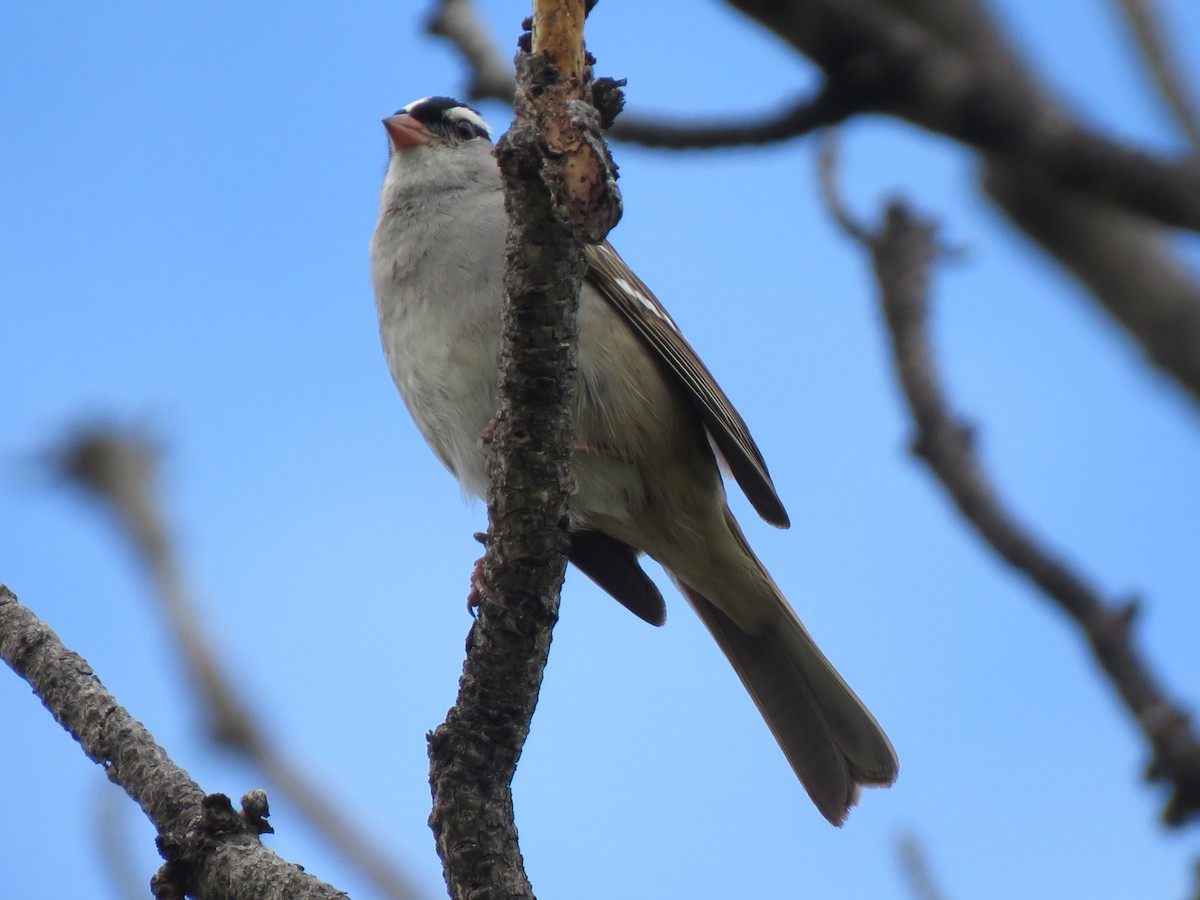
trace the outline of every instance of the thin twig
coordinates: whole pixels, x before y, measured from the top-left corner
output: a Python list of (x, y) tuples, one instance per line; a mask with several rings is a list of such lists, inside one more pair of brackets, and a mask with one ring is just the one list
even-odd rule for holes
[(1200, 116), (1195, 101), (1180, 73), (1180, 68), (1163, 33), (1158, 14), (1150, 0), (1116, 0), (1127, 20), (1136, 44), (1157, 86), (1159, 92), (1176, 121), (1196, 152), (1200, 152)]
[(1139, 604), (1132, 598), (1119, 603), (1107, 602), (1083, 575), (1048, 551), (1014, 518), (995, 491), (974, 454), (973, 431), (952, 412), (945, 401), (926, 332), (931, 264), (936, 255), (935, 226), (916, 217), (902, 202), (889, 204), (883, 225), (873, 233), (859, 225), (850, 236), (869, 234), (865, 245), (872, 256), (882, 304), (891, 339), (896, 372), (916, 428), (912, 451), (927, 465), (956, 504), (961, 514), (1005, 561), (1029, 578), (1049, 600), (1076, 621), (1100, 666), (1149, 743), (1153, 757), (1145, 777), (1170, 784), (1172, 792), (1162, 814), (1164, 823), (1176, 827), (1200, 813), (1200, 740), (1186, 712), (1171, 699), (1133, 644), (1132, 626)]
[(859, 110), (849, 98), (828, 87), (810, 97), (805, 96), (782, 108), (750, 119), (731, 119), (706, 123), (673, 122), (660, 117), (632, 116), (623, 117), (606, 133), (611, 139), (652, 148), (678, 150), (695, 150), (757, 146), (781, 142), (802, 136), (822, 127), (839, 124)]
[(76, 431), (52, 455), (61, 474), (97, 499), (121, 527), (143, 564), (167, 615), (168, 622), (204, 707), (210, 735), (220, 746), (244, 756), (268, 778), (339, 851), (387, 897), (403, 899), (420, 895), (410, 880), (371, 840), (351, 816), (337, 807), (265, 733), (221, 666), (199, 622), (194, 602), (182, 578), (157, 494), (157, 447), (143, 435), (103, 426)]

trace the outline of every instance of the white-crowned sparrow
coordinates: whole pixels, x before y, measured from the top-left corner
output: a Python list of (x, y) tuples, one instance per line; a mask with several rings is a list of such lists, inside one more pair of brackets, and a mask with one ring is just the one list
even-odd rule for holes
[[(727, 655), (817, 808), (833, 824), (842, 823), (861, 785), (891, 785), (898, 772), (893, 746), (873, 717), (825, 658), (749, 546), (727, 506), (717, 461), (719, 455), (761, 516), (778, 527), (788, 525), (787, 515), (746, 425), (653, 294), (606, 242), (587, 249), (590, 268), (581, 295), (573, 470), (578, 491), (570, 497), (571, 562), (635, 614), (656, 625), (665, 621), (665, 601), (637, 561), (644, 552), (664, 567)], [(448, 97), (431, 97), (413, 102), (383, 121), (392, 145), (370, 254), (382, 344), (395, 383), (423, 436), (468, 493), (482, 497), (486, 490), (484, 431), (496, 415), (503, 255), (506, 227), (501, 182), (486, 124), (476, 111)]]

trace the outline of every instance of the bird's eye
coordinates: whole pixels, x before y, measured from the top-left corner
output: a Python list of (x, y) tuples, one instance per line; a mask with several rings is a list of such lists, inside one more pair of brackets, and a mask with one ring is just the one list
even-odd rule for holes
[(454, 124), (454, 129), (459, 138), (464, 140), (468, 140), (477, 136), (475, 127), (468, 121), (464, 119), (459, 119)]

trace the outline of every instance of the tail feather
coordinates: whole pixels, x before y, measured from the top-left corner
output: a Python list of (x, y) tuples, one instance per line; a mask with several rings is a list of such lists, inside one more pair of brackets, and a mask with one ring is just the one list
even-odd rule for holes
[(861, 785), (891, 785), (899, 769), (895, 753), (881, 728), (796, 622), (801, 634), (786, 634), (788, 619), (764, 629), (761, 634), (747, 634), (705, 597), (681, 584), (687, 598), (730, 661), (763, 716), (792, 767), (820, 812), (834, 825), (841, 825), (857, 800)]
[[(708, 599), (675, 573), (676, 583), (716, 640), (756, 704), (805, 789), (823, 815), (834, 825), (842, 824), (864, 785), (888, 786), (898, 775), (898, 761), (891, 743), (870, 712), (825, 657), (750, 548), (732, 514), (725, 509), (725, 523), (756, 576), (741, 584), (735, 595)], [(723, 610), (733, 608), (742, 614), (737, 622)], [(746, 570), (731, 565), (726, 571)]]

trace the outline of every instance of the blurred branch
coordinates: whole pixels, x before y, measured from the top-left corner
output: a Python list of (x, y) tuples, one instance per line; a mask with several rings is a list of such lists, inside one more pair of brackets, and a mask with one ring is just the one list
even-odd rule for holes
[(1157, 86), (1159, 92), (1179, 127), (1191, 144), (1194, 152), (1200, 152), (1200, 119), (1195, 102), (1180, 74), (1180, 68), (1173, 57), (1151, 0), (1116, 0), (1125, 16), (1137, 46)]
[(1036, 170), (1061, 185), (1172, 226), (1200, 230), (1200, 159), (1164, 160), (1088, 130), (1021, 80), (1012, 80), (962, 54), (904, 14), (870, 0), (728, 0), (735, 6), (781, 37), (820, 66), (829, 81), (860, 110), (888, 114), (952, 138), (1003, 161)]
[[(1142, 346), (1151, 360), (1200, 401), (1200, 287), (1172, 256), (1159, 229), (1144, 219), (1105, 205), (1120, 200), (1104, 187), (1115, 168), (1120, 190), (1140, 192), (1139, 183), (1169, 206), (1181, 197), (1195, 195), (1188, 203), (1200, 214), (1200, 162), (1162, 163), (1084, 132), (1047, 93), (1024, 66), (984, 8), (969, 0), (851, 0), (834, 5), (728, 0), (823, 65), (828, 78), (821, 91), (751, 121), (667, 122), (655, 117), (626, 115), (607, 132), (614, 139), (665, 149), (694, 149), (764, 144), (799, 136), (870, 109), (900, 116), (984, 150), (984, 188), (991, 200), (1083, 283)], [(430, 32), (454, 42), (471, 72), (470, 96), (511, 102), (513, 78), (468, 0), (442, 0), (431, 21)], [(1133, 273), (1161, 273), (1161, 277), (1129, 277)]]
[(944, 900), (944, 896), (935, 883), (921, 842), (915, 833), (908, 832), (901, 835), (896, 846), (897, 853), (905, 879), (915, 900)]
[(472, 0), (440, 0), (425, 26), (428, 34), (449, 40), (462, 55), (469, 73), (468, 96), (469, 100), (492, 99), (507, 103), (512, 103), (515, 85), (512, 64), (499, 53), (492, 38), (475, 11)]
[(214, 742), (249, 759), (305, 816), (314, 827), (389, 898), (410, 898), (419, 895), (406, 876), (378, 849), (350, 816), (338, 809), (266, 735), (220, 666), (199, 622), (193, 602), (181, 576), (156, 492), (158, 449), (146, 437), (109, 427), (96, 427), (77, 431), (51, 454), (61, 475), (96, 499), (111, 514), (129, 540), (148, 573), (201, 700)]
[[(783, 141), (806, 134), (818, 128), (839, 123), (859, 110), (852, 104), (853, 98), (841, 95), (833, 85), (809, 97), (803, 97), (783, 107), (749, 119), (720, 119), (709, 122), (672, 122), (656, 116), (626, 114), (606, 131), (606, 138), (655, 148), (680, 150), (709, 149), (761, 145)], [(514, 90), (512, 67), (500, 54), (470, 0), (440, 0), (427, 25), (428, 34), (449, 40), (462, 56), (468, 71), (468, 100), (491, 99), (511, 104)]]
[(133, 719), (100, 682), (86, 661), (63, 645), (55, 633), (22, 605), (7, 588), (0, 584), (0, 657), (31, 686), (34, 692), (55, 718), (79, 743), (90, 760), (103, 766), (108, 779), (123, 788), (148, 816), (158, 832), (158, 847), (166, 862), (153, 879), (152, 886), (157, 900), (182, 900), (185, 894), (238, 900), (254, 898), (298, 898), (302, 900), (333, 900), (346, 896), (305, 873), (301, 867), (283, 861), (261, 843), (258, 835), (271, 830), (265, 821), (268, 814), (265, 795), (255, 791), (243, 797), (241, 813), (236, 813), (225, 795), (206, 795), (184, 770), (175, 765), (140, 722)]
[(984, 191), (1026, 235), (1059, 261), (1139, 343), (1149, 358), (1200, 401), (1200, 284), (1168, 253), (1161, 232), (1146, 222), (1057, 187), (1035, 173), (1008, 166), (987, 166), (983, 180)]
[[(1133, 644), (1131, 632), (1138, 604), (1132, 599), (1116, 605), (1108, 602), (1077, 572), (1043, 548), (1003, 505), (975, 457), (972, 430), (951, 412), (944, 398), (926, 333), (931, 265), (936, 254), (934, 225), (916, 217), (902, 202), (888, 205), (883, 225), (874, 233), (859, 225), (847, 232), (870, 251), (891, 340), (897, 375), (917, 429), (912, 451), (928, 466), (969, 523), (1003, 559), (1027, 577), (1079, 626), (1100, 666), (1137, 723), (1153, 752), (1146, 778), (1168, 783), (1173, 791), (1162, 813), (1165, 824), (1177, 826), (1200, 813), (1200, 740), (1187, 714), (1168, 697)], [(835, 195), (830, 161), (823, 166), (826, 195)]]
[(142, 900), (145, 894), (145, 885), (142, 873), (137, 870), (133, 862), (134, 854), (124, 816), (129, 807), (126, 801), (108, 785), (97, 784), (98, 791), (93, 806), (93, 824), (102, 862), (109, 875), (113, 892), (125, 900)]
[(811, 97), (803, 97), (776, 113), (766, 114), (752, 121), (678, 122), (649, 117), (621, 119), (606, 134), (613, 139), (658, 149), (691, 150), (761, 145), (783, 141), (807, 134), (819, 128), (840, 123), (858, 111), (849, 98), (841, 96), (834, 87), (829, 85)]
[[(1138, 342), (1151, 360), (1200, 402), (1200, 287), (1170, 252), (1163, 229), (1151, 222), (1062, 187), (1037, 171), (1008, 163), (996, 157), (985, 157), (981, 184), (986, 195), (1020, 228), (1091, 291), (1106, 311)], [(1036, 96), (1041, 104), (1054, 104), (982, 5), (966, 0), (879, 0), (883, 4), (990, 72), (993, 79), (1012, 85), (1015, 96)]]
[(482, 562), (478, 618), (470, 632), (458, 697), (447, 718), (430, 736), (431, 823), (452, 897), (533, 897), (518, 845), (510, 785), (536, 703), (555, 623), (568, 546), (567, 501), (571, 487), (572, 403), (576, 362), (578, 294), (587, 268), (583, 239), (598, 242), (621, 214), (610, 162), (599, 133), (600, 117), (592, 106), (591, 72), (569, 77), (582, 62), (583, 0), (539, 0), (534, 7), (533, 44), (518, 56), (515, 122), (497, 147), (509, 221), (505, 261), (499, 408), (491, 439), (488, 548)]

